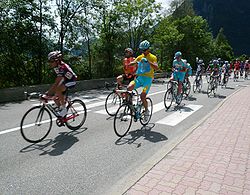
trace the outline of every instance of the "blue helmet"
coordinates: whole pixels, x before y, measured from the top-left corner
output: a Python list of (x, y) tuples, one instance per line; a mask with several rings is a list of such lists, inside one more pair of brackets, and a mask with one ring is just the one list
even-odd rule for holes
[(175, 53), (175, 58), (178, 57), (182, 56), (182, 53), (179, 51)]
[(145, 50), (149, 49), (150, 45), (149, 41), (146, 40), (142, 41), (139, 45), (139, 49), (141, 50)]

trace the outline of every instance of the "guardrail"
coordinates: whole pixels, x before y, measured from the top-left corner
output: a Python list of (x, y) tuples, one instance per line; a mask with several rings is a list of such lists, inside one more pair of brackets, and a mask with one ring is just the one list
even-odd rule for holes
[[(46, 92), (49, 88), (52, 85), (50, 84), (42, 84), (44, 85), (39, 85), (20, 87), (8, 88), (4, 89), (0, 89), (0, 103), (12, 102), (17, 101), (21, 101), (25, 100), (25, 97), (24, 92), (26, 92), (30, 93), (36, 91), (42, 92)], [(115, 81), (115, 78), (105, 78), (101, 79), (97, 79), (87, 80), (77, 81), (77, 85), (76, 86), (73, 90), (73, 92), (77, 91), (95, 89), (102, 88), (105, 86), (105, 82), (110, 82)], [(162, 78), (167, 76), (167, 73), (155, 73), (155, 78)]]

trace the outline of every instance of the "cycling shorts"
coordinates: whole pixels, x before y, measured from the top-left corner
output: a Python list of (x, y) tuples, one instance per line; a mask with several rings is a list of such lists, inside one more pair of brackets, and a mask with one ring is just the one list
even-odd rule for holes
[(183, 82), (185, 77), (186, 72), (174, 72), (173, 77), (174, 75), (174, 80), (177, 81)]
[(142, 92), (146, 93), (147, 95), (151, 86), (152, 82), (153, 79), (150, 77), (142, 76), (138, 76), (135, 80), (131, 81), (131, 85), (132, 83), (135, 87), (133, 88), (136, 89), (140, 87), (143, 87), (143, 91)]

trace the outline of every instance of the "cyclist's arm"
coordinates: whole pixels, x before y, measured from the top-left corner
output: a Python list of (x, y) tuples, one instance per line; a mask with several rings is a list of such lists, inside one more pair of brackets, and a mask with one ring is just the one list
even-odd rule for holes
[(157, 62), (152, 62), (148, 61), (150, 65), (154, 70), (158, 70), (159, 69), (158, 64)]
[(53, 95), (54, 94), (57, 87), (63, 82), (64, 78), (63, 76), (58, 76), (58, 78), (57, 76), (54, 84), (52, 84), (52, 85), (48, 91), (45, 93), (48, 95)]

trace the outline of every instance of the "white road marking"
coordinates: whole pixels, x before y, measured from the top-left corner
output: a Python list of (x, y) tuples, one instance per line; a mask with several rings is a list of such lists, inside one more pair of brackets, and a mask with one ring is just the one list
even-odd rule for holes
[(198, 110), (204, 106), (200, 105), (191, 105), (191, 104), (186, 106), (183, 108), (179, 110), (181, 111), (177, 111), (162, 119), (156, 122), (156, 123), (165, 125), (174, 126), (175, 126), (182, 121), (191, 115)]

